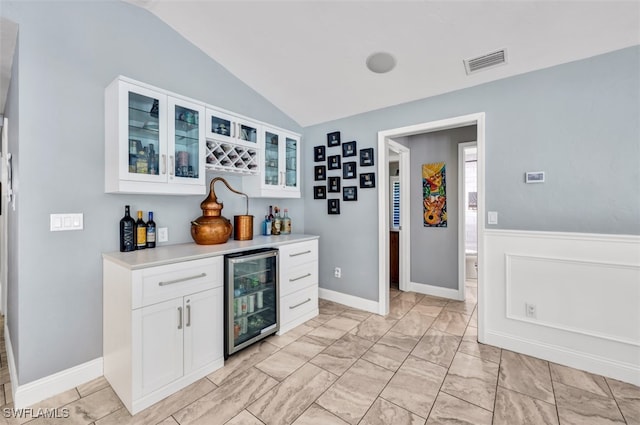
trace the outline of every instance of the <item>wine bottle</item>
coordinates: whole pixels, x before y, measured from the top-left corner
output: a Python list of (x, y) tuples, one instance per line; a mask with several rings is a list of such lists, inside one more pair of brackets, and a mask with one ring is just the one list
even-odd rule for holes
[(140, 209), (137, 213), (138, 218), (135, 224), (135, 237), (136, 235), (135, 245), (138, 250), (146, 248), (146, 233), (147, 227), (145, 223), (142, 218), (143, 213)]
[(148, 216), (148, 220), (146, 224), (146, 248), (155, 248), (156, 244), (156, 225), (153, 219), (153, 212), (149, 210)]
[(291, 220), (289, 216), (288, 215), (288, 209), (284, 208), (284, 215), (282, 219), (282, 225), (281, 234), (291, 234)]
[(126, 252), (133, 251), (135, 247), (134, 233), (135, 221), (130, 215), (130, 206), (126, 204), (125, 209), (125, 213), (124, 217), (120, 221), (120, 252)]

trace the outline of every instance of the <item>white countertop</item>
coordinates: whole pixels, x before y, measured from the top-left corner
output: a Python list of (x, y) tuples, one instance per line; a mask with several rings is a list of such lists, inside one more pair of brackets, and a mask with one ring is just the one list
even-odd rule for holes
[(224, 255), (240, 251), (264, 248), (275, 247), (286, 244), (318, 239), (320, 237), (315, 235), (292, 234), (291, 235), (269, 236), (256, 235), (252, 240), (238, 241), (231, 239), (226, 243), (214, 245), (200, 245), (193, 243), (159, 246), (155, 248), (129, 252), (118, 252), (102, 253), (103, 259), (113, 262), (132, 270), (210, 257)]

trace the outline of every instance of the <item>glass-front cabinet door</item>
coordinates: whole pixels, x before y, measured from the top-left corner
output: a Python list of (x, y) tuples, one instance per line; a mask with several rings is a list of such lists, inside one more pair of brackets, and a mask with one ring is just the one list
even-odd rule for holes
[(123, 92), (121, 98), (128, 103), (125, 109), (127, 116), (127, 124), (126, 131), (128, 146), (126, 158), (127, 166), (121, 166), (121, 171), (125, 171), (125, 178), (131, 180), (157, 182), (167, 181), (166, 162), (162, 162), (162, 152), (167, 153), (167, 144), (165, 120), (167, 107), (166, 96), (148, 89), (128, 84), (124, 84), (120, 87)]
[(206, 130), (208, 138), (225, 142), (238, 143), (243, 145), (252, 146), (258, 144), (259, 126), (255, 123), (241, 118), (215, 109), (206, 109), (207, 119), (207, 125)]
[(280, 136), (273, 132), (265, 131), (264, 170), (263, 182), (265, 186), (278, 186), (281, 184), (280, 161)]
[(170, 120), (169, 121), (169, 181), (174, 181), (186, 184), (204, 184), (205, 179), (204, 166), (204, 148), (205, 144), (204, 127), (202, 120), (205, 108), (200, 105), (183, 100), (170, 97), (168, 99)]
[(286, 188), (290, 188), (297, 189), (299, 185), (299, 161), (298, 148), (299, 140), (288, 136), (285, 139), (285, 167), (286, 165), (284, 184)]

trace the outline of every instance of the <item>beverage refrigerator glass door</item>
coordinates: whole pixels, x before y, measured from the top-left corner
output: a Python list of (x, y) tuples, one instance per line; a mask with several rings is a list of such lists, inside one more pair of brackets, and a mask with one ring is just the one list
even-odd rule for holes
[(261, 249), (225, 255), (225, 359), (230, 355), (278, 331), (279, 327), (279, 315), (278, 306), (279, 292), (278, 269), (278, 249)]

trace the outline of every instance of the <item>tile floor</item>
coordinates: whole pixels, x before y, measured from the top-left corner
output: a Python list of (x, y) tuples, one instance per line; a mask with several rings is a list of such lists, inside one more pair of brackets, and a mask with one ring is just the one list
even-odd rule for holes
[[(617, 381), (516, 353), (476, 343), (476, 288), (469, 282), (466, 303), (392, 290), (391, 311), (387, 318), (321, 300), (319, 316), (282, 336), (274, 336), (231, 357), (224, 367), (133, 417), (127, 412), (104, 378), (97, 379), (38, 404), (35, 408), (65, 408), (70, 417), (63, 419), (32, 419), (0, 418), (8, 424), (98, 425), (147, 424), (223, 424), (234, 425), (287, 424), (302, 425), (391, 424), (395, 425), (442, 424), (559, 424), (640, 424), (640, 388)], [(3, 341), (0, 341), (2, 350), (0, 355), (1, 401), (5, 408), (12, 408), (12, 402)]]

